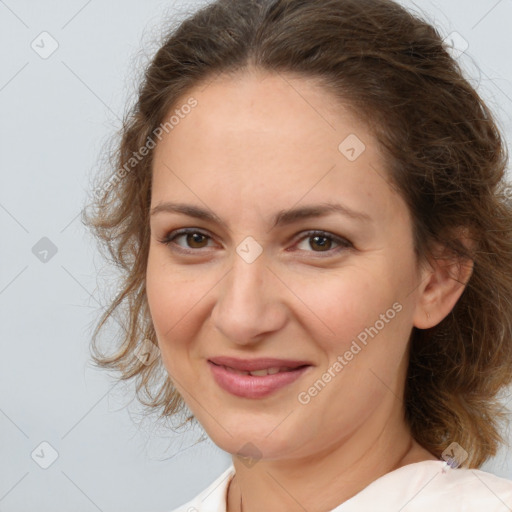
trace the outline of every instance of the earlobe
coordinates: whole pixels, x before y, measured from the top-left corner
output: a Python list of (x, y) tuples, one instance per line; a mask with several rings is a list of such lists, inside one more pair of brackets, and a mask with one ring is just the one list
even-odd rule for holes
[[(430, 267), (423, 269), (421, 276), (421, 285), (418, 291), (416, 309), (412, 324), (419, 329), (428, 329), (440, 323), (450, 312), (454, 307), (462, 294), (473, 272), (474, 264), (473, 259), (442, 255), (437, 257), (430, 263)], [(473, 245), (469, 240), (465, 240), (469, 246)]]

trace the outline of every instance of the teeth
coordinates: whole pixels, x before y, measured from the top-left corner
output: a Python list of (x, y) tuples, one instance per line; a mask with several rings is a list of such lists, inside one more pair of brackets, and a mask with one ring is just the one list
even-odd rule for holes
[(280, 372), (289, 371), (291, 368), (283, 367), (275, 367), (254, 371), (249, 372), (247, 371), (243, 371), (228, 367), (222, 366), (228, 371), (242, 375), (263, 376), (276, 374)]
[(255, 376), (265, 376), (271, 374), (271, 370), (275, 370), (277, 371), (273, 373), (276, 373), (280, 370), (277, 368), (274, 368), (270, 369), (264, 369), (250, 372), (250, 375)]

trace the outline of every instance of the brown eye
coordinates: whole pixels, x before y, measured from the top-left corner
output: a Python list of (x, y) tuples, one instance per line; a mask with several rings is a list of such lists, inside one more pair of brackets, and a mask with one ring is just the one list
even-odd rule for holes
[(353, 245), (347, 240), (338, 236), (326, 232), (318, 231), (314, 231), (310, 232), (307, 232), (305, 237), (300, 240), (298, 245), (303, 244), (302, 248), (299, 247), (299, 250), (316, 253), (327, 253), (326, 255), (336, 254), (345, 249), (353, 247)]
[(184, 234), (187, 243), (190, 247), (195, 248), (201, 248), (203, 247), (202, 243), (206, 240), (206, 236), (200, 233), (186, 233), (188, 234)]
[(323, 236), (318, 236), (318, 235), (309, 238), (310, 242), (312, 239), (312, 242), (309, 243), (312, 248), (319, 247), (319, 250), (322, 251), (329, 250), (332, 244), (332, 240), (327, 237)]
[[(186, 252), (190, 252), (207, 247), (207, 242), (212, 238), (207, 235), (197, 230), (190, 229), (188, 230), (181, 230), (177, 232), (173, 232), (168, 235), (162, 240), (160, 242), (169, 246), (173, 245), (176, 250)], [(179, 239), (185, 240), (185, 245), (175, 242)]]

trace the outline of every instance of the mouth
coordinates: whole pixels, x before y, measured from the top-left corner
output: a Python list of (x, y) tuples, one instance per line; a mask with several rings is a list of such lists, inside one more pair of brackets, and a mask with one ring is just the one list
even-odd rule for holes
[(278, 373), (288, 372), (297, 370), (305, 367), (309, 365), (303, 365), (296, 367), (273, 367), (265, 368), (260, 370), (248, 371), (241, 370), (224, 365), (218, 365), (212, 362), (214, 364), (221, 367), (225, 370), (229, 372), (241, 375), (249, 375), (253, 376), (262, 377), (269, 375), (274, 375)]
[(248, 372), (250, 373), (262, 370), (272, 370), (272, 373), (277, 373), (281, 371), (292, 371), (300, 367), (309, 366), (313, 363), (305, 360), (295, 360), (279, 358), (271, 358), (271, 357), (247, 359), (223, 356), (219, 356), (208, 359), (208, 361), (219, 366), (223, 366), (229, 369), (241, 372)]
[(313, 366), (308, 362), (277, 359), (271, 358), (246, 360), (221, 357), (209, 359), (208, 363), (215, 381), (222, 389), (236, 396), (246, 398), (263, 398), (290, 384), (299, 378)]

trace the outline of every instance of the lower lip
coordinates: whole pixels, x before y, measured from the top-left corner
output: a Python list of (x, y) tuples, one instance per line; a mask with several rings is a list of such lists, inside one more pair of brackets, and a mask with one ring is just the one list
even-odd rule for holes
[(247, 398), (262, 398), (268, 396), (287, 385), (292, 383), (305, 373), (312, 366), (305, 366), (298, 369), (279, 373), (271, 375), (261, 376), (243, 375), (226, 370), (225, 368), (208, 361), (215, 380), (221, 388), (236, 396)]

